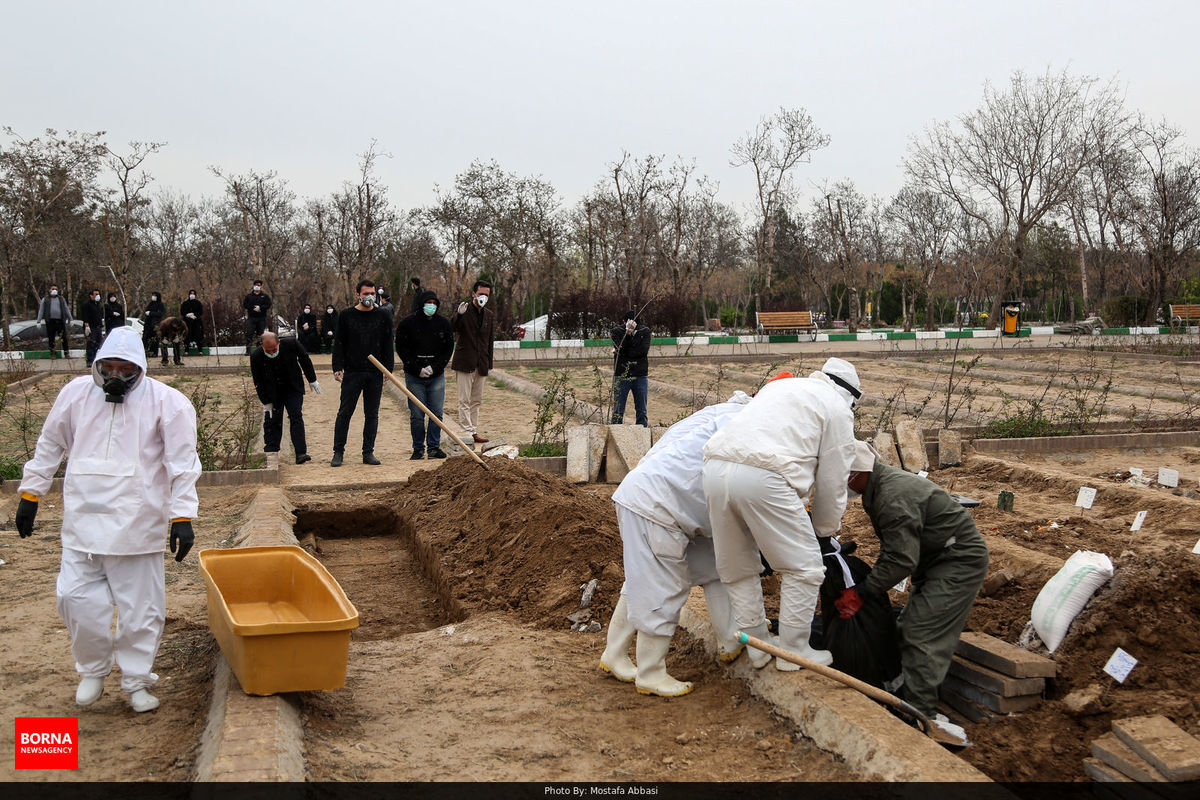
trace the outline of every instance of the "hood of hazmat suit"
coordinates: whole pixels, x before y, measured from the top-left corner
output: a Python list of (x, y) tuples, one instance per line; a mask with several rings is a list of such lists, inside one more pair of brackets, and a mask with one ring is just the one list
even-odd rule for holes
[(738, 390), (727, 402), (709, 406), (672, 425), (625, 478), (613, 495), (613, 502), (663, 527), (680, 531), (690, 539), (701, 537), (712, 538), (712, 533), (702, 485), (703, 449), (710, 437), (747, 406), (751, 397)]
[(851, 395), (835, 384), (823, 373), (814, 373), (808, 378), (789, 378), (774, 380), (764, 385), (746, 407), (746, 412), (732, 419), (713, 436), (704, 448), (704, 460), (715, 459), (757, 467), (780, 474), (800, 497), (809, 501), (813, 527), (818, 536), (830, 536), (838, 531), (847, 502), (849, 469), (855, 453), (853, 413), (849, 402)]
[[(186, 396), (147, 375), (145, 354), (140, 338), (131, 327), (113, 328), (96, 356), (92, 374), (71, 380), (59, 393), (43, 425), (33, 459), (26, 463), (20, 490), (41, 498), (50, 490), (54, 474), (65, 456), (68, 460), (63, 489), (63, 547), (83, 552), (102, 555), (136, 555), (163, 551), (170, 520), (197, 517), (198, 501), (195, 485), (202, 469), (196, 450), (196, 414)], [(106, 402), (97, 363), (104, 358), (120, 358), (137, 364), (142, 373), (120, 403)]]

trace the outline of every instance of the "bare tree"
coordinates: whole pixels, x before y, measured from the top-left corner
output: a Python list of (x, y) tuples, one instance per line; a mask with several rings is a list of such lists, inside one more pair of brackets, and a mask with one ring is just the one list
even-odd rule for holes
[(904, 259), (904, 271), (901, 283), (904, 312), (904, 330), (911, 331), (913, 314), (908, 295), (920, 287), (926, 294), (925, 330), (933, 330), (934, 283), (943, 265), (956, 222), (954, 205), (946, 196), (914, 185), (909, 185), (902, 188), (892, 200), (886, 211), (887, 217), (893, 224)]
[(793, 170), (800, 164), (809, 162), (814, 152), (829, 145), (830, 137), (819, 129), (804, 109), (781, 108), (775, 115), (762, 117), (753, 131), (748, 132), (732, 145), (730, 164), (735, 167), (751, 165), (755, 176), (758, 207), (758, 224), (755, 229), (754, 252), (759, 271), (760, 291), (769, 295), (772, 286), (777, 211), (791, 200), (793, 189)]
[(127, 153), (120, 154), (107, 147), (103, 162), (116, 182), (116, 188), (104, 204), (101, 219), (110, 262), (118, 281), (127, 285), (137, 274), (133, 283), (140, 292), (147, 277), (135, 268), (135, 263), (141, 256), (140, 246), (149, 222), (147, 211), (151, 201), (145, 193), (154, 178), (142, 168), (148, 157), (159, 152), (166, 143), (131, 141)]

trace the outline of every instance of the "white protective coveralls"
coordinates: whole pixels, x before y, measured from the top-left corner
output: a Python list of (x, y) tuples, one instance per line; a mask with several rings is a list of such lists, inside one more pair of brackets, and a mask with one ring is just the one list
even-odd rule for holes
[[(111, 330), (93, 362), (93, 374), (72, 380), (59, 393), (42, 428), (33, 459), (26, 463), (20, 491), (39, 498), (47, 493), (64, 455), (68, 460), (63, 488), (62, 559), (57, 584), (58, 609), (70, 633), (77, 671), (85, 678), (103, 678), (115, 662), (122, 672), (121, 686), (128, 694), (154, 685), (158, 677), (151, 671), (165, 623), (164, 547), (170, 521), (195, 519), (199, 507), (195, 484), (202, 470), (196, 449), (196, 416), (190, 401), (181, 393), (145, 375), (147, 365), (142, 341), (131, 327)], [(99, 375), (101, 359), (120, 358), (138, 365), (143, 375), (119, 403), (106, 402)], [(118, 617), (115, 640), (110, 630), (114, 606)]]
[(706, 407), (670, 427), (613, 493), (623, 543), (625, 582), (621, 593), (626, 597), (629, 620), (637, 630), (656, 635), (672, 636), (692, 586), (702, 586), (720, 642), (736, 649), (728, 598), (717, 571), (710, 523), (701, 482), (704, 446), (713, 434), (745, 408), (751, 398), (739, 390), (726, 402)]
[[(740, 629), (763, 638), (767, 632), (760, 577), (760, 551), (781, 576), (780, 623), (781, 645), (804, 654), (824, 568), (816, 536), (831, 536), (839, 529), (847, 501), (847, 481), (855, 450), (852, 404), (857, 398), (824, 373), (834, 370), (857, 389), (858, 377), (852, 365), (840, 359), (829, 359), (823, 370), (804, 378), (777, 379), (763, 386), (741, 415), (734, 418), (710, 439), (704, 450), (703, 484), (712, 526), (718, 572), (729, 591), (735, 620)], [(811, 508), (811, 519), (804, 506), (807, 498)], [(755, 664), (761, 667), (770, 661), (769, 657)], [(795, 668), (779, 662), (779, 669)]]

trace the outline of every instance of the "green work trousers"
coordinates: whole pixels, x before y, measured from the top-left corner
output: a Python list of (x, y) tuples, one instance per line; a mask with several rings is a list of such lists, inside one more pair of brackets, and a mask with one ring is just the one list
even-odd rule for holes
[(899, 619), (899, 624), (904, 698), (919, 711), (931, 717), (936, 713), (939, 688), (947, 673), (960, 636), (978, 591), (986, 577), (989, 557), (985, 541), (977, 531), (965, 536), (926, 562), (922, 562), (912, 577), (909, 600)]

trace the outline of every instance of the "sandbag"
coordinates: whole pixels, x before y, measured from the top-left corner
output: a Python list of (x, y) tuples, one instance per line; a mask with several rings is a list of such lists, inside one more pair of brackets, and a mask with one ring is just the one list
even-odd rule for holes
[(1058, 572), (1043, 586), (1032, 606), (1032, 626), (1052, 654), (1065, 637), (1073, 620), (1085, 606), (1095, 591), (1112, 577), (1114, 572), (1111, 560), (1104, 554), (1088, 551), (1076, 551)]
[(872, 567), (861, 559), (851, 554), (855, 548), (854, 543), (841, 546), (835, 538), (820, 538), (827, 573), (820, 589), (821, 621), (821, 648), (832, 652), (834, 668), (880, 688), (893, 681), (901, 672), (899, 635), (888, 595), (863, 597), (863, 607), (851, 619), (841, 619), (834, 604), (845, 588), (856, 586), (865, 581)]

